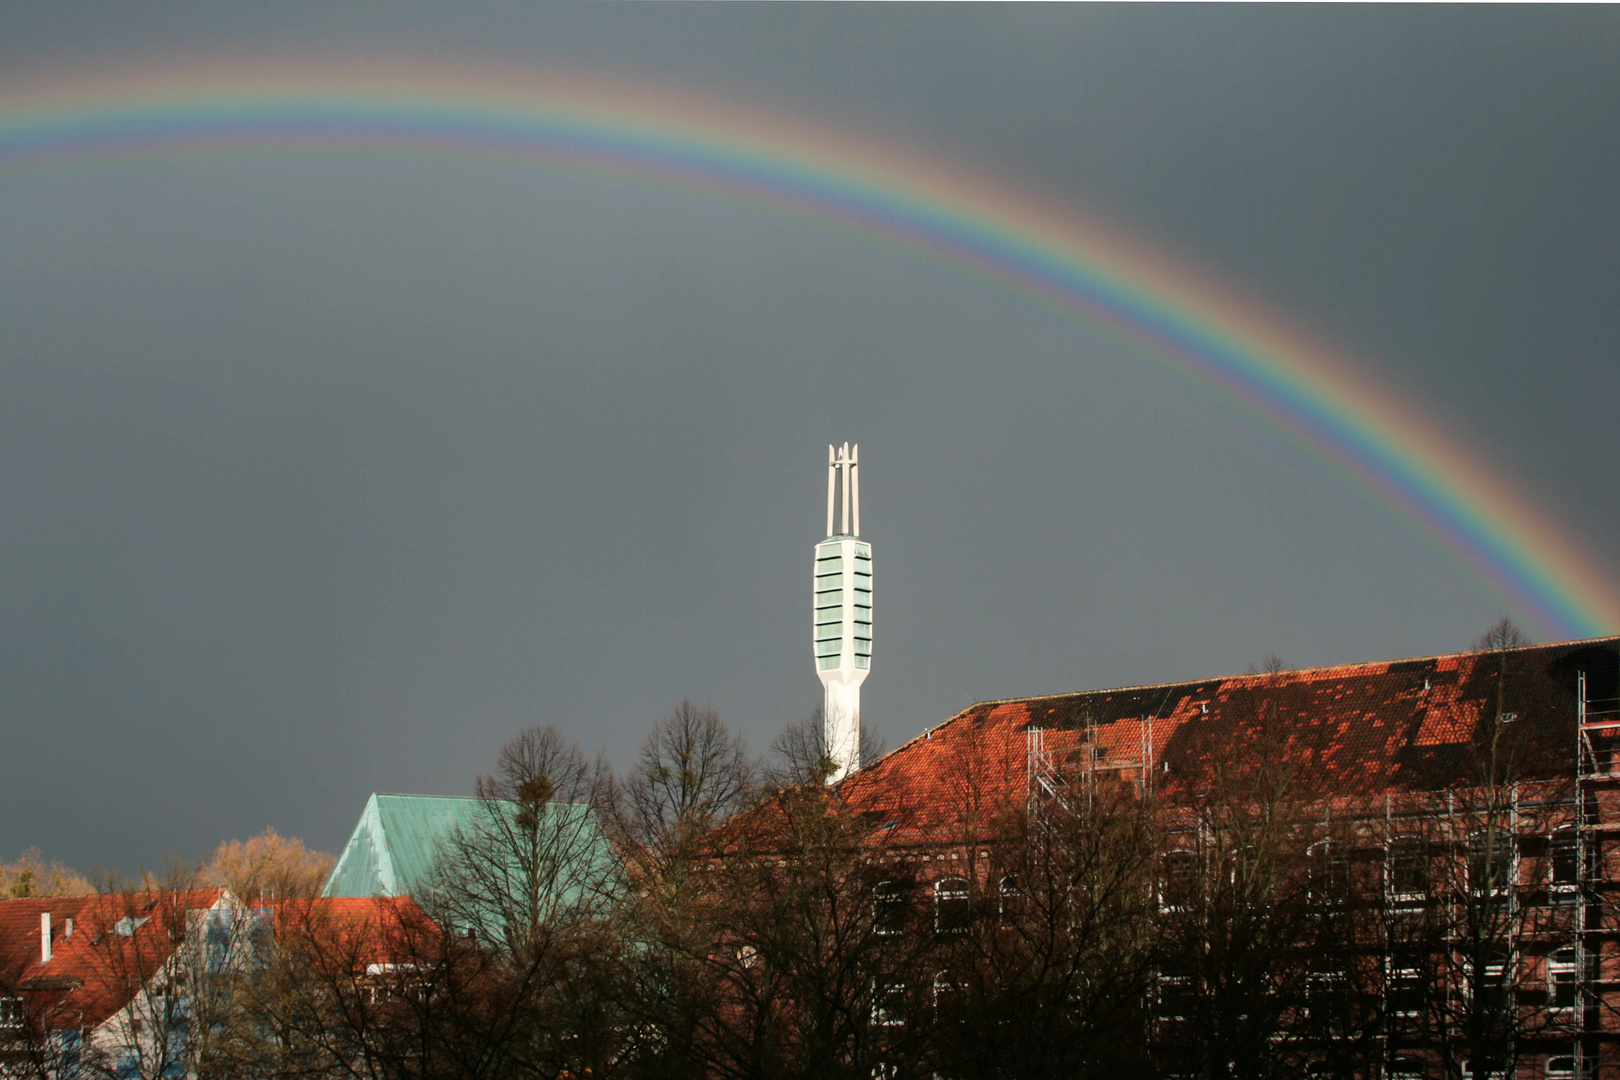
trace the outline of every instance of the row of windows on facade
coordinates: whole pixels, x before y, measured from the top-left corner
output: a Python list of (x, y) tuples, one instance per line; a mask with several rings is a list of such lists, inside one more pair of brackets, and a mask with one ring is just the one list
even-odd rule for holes
[[(1589, 1057), (1579, 1061), (1574, 1055), (1551, 1055), (1542, 1059), (1542, 1075), (1548, 1080), (1592, 1080), (1596, 1075), (1597, 1060)], [(1425, 1080), (1434, 1075), (1427, 1063), (1417, 1057), (1396, 1057), (1384, 1071), (1385, 1080)], [(1510, 1076), (1521, 1076), (1520, 1071), (1510, 1069), (1500, 1062), (1480, 1062), (1477, 1068), (1473, 1061), (1464, 1060), (1459, 1067), (1462, 1080), (1506, 1080)], [(1330, 1070), (1323, 1069), (1322, 1076), (1338, 1075)]]
[[(970, 924), (972, 911), (968, 878), (953, 876), (940, 879), (933, 884), (934, 910), (934, 928), (937, 933), (952, 933), (965, 931)], [(910, 904), (906, 889), (901, 883), (893, 881), (878, 882), (873, 891), (873, 930), (880, 935), (902, 934), (907, 928)], [(1005, 914), (1016, 901), (1017, 891), (1016, 877), (1008, 876), (1001, 881), (1001, 910)]]
[[(1597, 1061), (1589, 1057), (1579, 1061), (1572, 1055), (1552, 1055), (1541, 1059), (1542, 1075), (1548, 1080), (1593, 1080), (1597, 1074)], [(1384, 1080), (1428, 1080), (1436, 1074), (1424, 1060), (1414, 1057), (1397, 1057), (1392, 1059), (1382, 1073)], [(1476, 1068), (1473, 1062), (1465, 1060), (1460, 1063), (1461, 1080), (1507, 1080), (1524, 1075), (1518, 1070), (1509, 1068), (1499, 1062), (1483, 1062)], [(1341, 1075), (1334, 1066), (1322, 1065), (1313, 1071), (1307, 1069), (1306, 1076), (1328, 1078)], [(1170, 1074), (1167, 1080), (1179, 1080), (1174, 1074)]]
[[(1581, 882), (1581, 852), (1573, 830), (1565, 830), (1549, 838), (1543, 868), (1544, 882), (1520, 881), (1518, 844), (1510, 833), (1498, 832), (1493, 836), (1476, 835), (1467, 842), (1467, 871), (1470, 888), (1480, 892), (1503, 890), (1516, 883), (1547, 885), (1552, 903), (1573, 902)], [(1384, 887), (1393, 900), (1418, 900), (1428, 896), (1433, 886), (1434, 854), (1430, 842), (1420, 835), (1394, 838), (1385, 850)], [(1351, 856), (1357, 849), (1347, 845), (1324, 840), (1307, 850), (1312, 893), (1323, 898), (1337, 898), (1349, 891)], [(1165, 909), (1178, 908), (1195, 895), (1202, 862), (1196, 851), (1180, 849), (1163, 854), (1161, 895)], [(1595, 868), (1592, 853), (1587, 853), (1588, 870)]]
[[(877, 1027), (894, 1028), (906, 1026), (908, 1019), (909, 988), (903, 981), (874, 986), (871, 1010), (871, 1023)], [(1546, 1080), (1588, 1080), (1595, 1075), (1595, 1061), (1589, 1058), (1579, 1061), (1574, 1055), (1550, 1055), (1543, 1060), (1543, 1072)], [(932, 1005), (937, 1012), (948, 1013), (954, 1005), (953, 999), (962, 994), (966, 988), (947, 971), (941, 971), (934, 978), (931, 990)], [(1387, 1080), (1427, 1080), (1431, 1075), (1429, 1064), (1419, 1057), (1399, 1057), (1392, 1060), (1384, 1074)], [(1477, 1070), (1470, 1062), (1463, 1062), (1462, 1069), (1463, 1080), (1504, 1080), (1508, 1072), (1498, 1063), (1482, 1062)], [(1338, 1075), (1326, 1068), (1322, 1076)]]
[[(1422, 837), (1401, 837), (1389, 844), (1386, 862), (1386, 886), (1393, 899), (1417, 900), (1427, 896), (1431, 888), (1432, 857), (1427, 842)], [(1469, 845), (1469, 882), (1480, 891), (1503, 889), (1515, 881), (1516, 846), (1511, 835), (1499, 834), (1489, 842), (1477, 836)], [(1195, 851), (1180, 849), (1162, 855), (1161, 906), (1166, 912), (1184, 906), (1195, 894), (1201, 862)], [(1578, 847), (1573, 835), (1560, 834), (1551, 839), (1546, 866), (1546, 881), (1554, 903), (1572, 900), (1580, 883)], [(952, 875), (933, 884), (935, 931), (944, 933), (966, 930), (971, 916), (970, 887), (967, 878)], [(1349, 888), (1349, 854), (1344, 846), (1323, 842), (1310, 849), (1313, 892), (1328, 897), (1342, 896)], [(878, 934), (896, 934), (904, 932), (910, 907), (905, 888), (898, 882), (884, 881), (874, 888), (874, 925)], [(1015, 875), (1002, 878), (999, 887), (999, 912), (1006, 916), (1017, 905), (1019, 892)]]
[[(1553, 1055), (1542, 1059), (1542, 1075), (1548, 1080), (1594, 1080), (1597, 1063), (1592, 1057), (1579, 1061), (1572, 1055)], [(1417, 1057), (1396, 1057), (1384, 1071), (1385, 1080), (1425, 1080), (1434, 1075), (1427, 1063)], [(1466, 1060), (1461, 1063), (1460, 1072), (1462, 1080), (1506, 1080), (1510, 1076), (1523, 1075), (1516, 1070), (1511, 1070), (1499, 1062), (1481, 1062), (1477, 1068), (1473, 1062)], [(1325, 1077), (1337, 1074), (1325, 1068), (1320, 1075)]]
[[(1423, 954), (1398, 951), (1384, 958), (1384, 1000), (1392, 1017), (1419, 1017), (1427, 1012), (1436, 975)], [(1567, 945), (1545, 955), (1545, 1009), (1552, 1014), (1569, 1014), (1582, 1004), (1580, 969), (1582, 964), (1577, 945)], [(1499, 1012), (1507, 1006), (1509, 993), (1515, 989), (1509, 977), (1513, 969), (1513, 953), (1505, 947), (1494, 949), (1482, 964), (1477, 982), (1470, 976), (1468, 964), (1462, 965), (1464, 989), (1490, 999), (1483, 1002), (1486, 1012)], [(1196, 977), (1173, 968), (1160, 970), (1155, 979), (1156, 1013), (1164, 1021), (1186, 1020), (1196, 999)], [(1341, 970), (1323, 966), (1306, 977), (1305, 998), (1307, 1011), (1321, 1010), (1327, 1018), (1342, 1014), (1350, 996), (1349, 981)], [(1586, 957), (1587, 976), (1595, 974), (1595, 957)], [(1521, 995), (1517, 1001), (1527, 1004)]]
[[(1596, 1061), (1590, 1058), (1580, 1062), (1572, 1055), (1552, 1055), (1542, 1061), (1544, 1080), (1592, 1080), (1596, 1075)], [(1427, 1063), (1417, 1057), (1396, 1057), (1390, 1061), (1383, 1073), (1384, 1080), (1425, 1080), (1434, 1075)], [(1482, 1062), (1477, 1069), (1472, 1061), (1461, 1062), (1460, 1073), (1463, 1080), (1506, 1080), (1511, 1075), (1522, 1075), (1497, 1062)], [(1307, 1072), (1308, 1076), (1334, 1077), (1340, 1074), (1330, 1066), (1322, 1066), (1316, 1073)]]
[[(1396, 951), (1386, 958), (1385, 989), (1390, 1012), (1398, 1016), (1421, 1015), (1428, 1007), (1430, 989), (1435, 980), (1422, 953)], [(1553, 1013), (1568, 1012), (1580, 1005), (1581, 963), (1577, 946), (1569, 945), (1546, 954), (1546, 1008)], [(968, 928), (972, 915), (969, 880), (954, 875), (934, 882), (934, 932), (942, 934), (962, 932)], [(910, 907), (904, 886), (887, 880), (874, 887), (874, 931), (882, 936), (905, 933)], [(1506, 994), (1513, 957), (1510, 949), (1501, 947), (1484, 964), (1478, 988), (1481, 993)], [(1345, 989), (1344, 975), (1325, 970), (1313, 974), (1308, 981), (1307, 998), (1322, 1007)], [(1192, 977), (1165, 971), (1158, 980), (1161, 1005), (1168, 1008), (1167, 1017), (1175, 1017), (1175, 996), (1191, 991)], [(1005, 917), (1016, 910), (1020, 897), (1016, 876), (1007, 875), (999, 883), (999, 914)], [(1587, 965), (1590, 969), (1596, 957), (1587, 957)]]

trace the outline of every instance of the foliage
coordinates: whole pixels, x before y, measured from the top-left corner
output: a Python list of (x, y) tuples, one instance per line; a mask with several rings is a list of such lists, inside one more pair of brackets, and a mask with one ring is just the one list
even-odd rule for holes
[(266, 899), (307, 897), (319, 894), (335, 860), (330, 853), (308, 850), (301, 839), (283, 838), (271, 827), (247, 841), (233, 840), (222, 842), (203, 866), (203, 880), (210, 884), (225, 886), (245, 902)]
[(37, 847), (29, 847), (12, 863), (0, 863), (0, 897), (17, 898), (82, 895), (94, 892), (95, 888), (87, 878), (56, 860), (46, 861)]

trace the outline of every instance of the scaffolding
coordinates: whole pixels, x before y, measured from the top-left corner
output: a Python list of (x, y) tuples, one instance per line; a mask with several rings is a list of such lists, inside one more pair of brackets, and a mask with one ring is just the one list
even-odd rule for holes
[[(1574, 1078), (1595, 1078), (1613, 1037), (1605, 1018), (1604, 946), (1617, 932), (1606, 913), (1604, 839), (1620, 829), (1620, 697), (1592, 698), (1587, 671), (1576, 673), (1574, 787), (1554, 796), (1554, 788), (1521, 793), (1519, 782), (1510, 784), (1502, 810), (1511, 860), (1503, 872), (1507, 904), (1539, 903), (1561, 913), (1554, 922), (1573, 951), (1574, 1006), (1567, 1015)], [(1117, 719), (1107, 724), (1115, 730), (1104, 738), (1090, 718), (1071, 724), (1026, 727), (1028, 797), (1031, 806), (1071, 806), (1072, 798), (1089, 799), (1100, 783), (1134, 783), (1140, 796), (1152, 797), (1157, 763), (1153, 713), (1135, 717), (1137, 732), (1120, 733)], [(1391, 846), (1403, 833), (1403, 818), (1424, 846), (1438, 835), (1429, 821), (1459, 819), (1456, 790), (1407, 793), (1384, 792), (1382, 811), (1385, 846), (1382, 890), (1385, 911), (1418, 910), (1422, 901), (1401, 878), (1401, 855)], [(1521, 831), (1532, 821), (1547, 834), (1541, 881), (1525, 883), (1521, 874)], [(1397, 972), (1386, 941), (1384, 963), (1386, 985), (1403, 985), (1418, 973)], [(1541, 940), (1541, 950), (1548, 995), (1556, 992), (1551, 964), (1555, 947)], [(1524, 886), (1545, 892), (1540, 901), (1518, 895)], [(1329, 799), (1322, 811), (1332, 816), (1336, 809)], [(1323, 822), (1323, 836), (1332, 834), (1331, 822)], [(1509, 962), (1515, 968), (1524, 958), (1515, 954)], [(1521, 796), (1529, 800), (1521, 813)]]
[[(1067, 783), (1069, 778), (1077, 780), (1089, 798), (1100, 778), (1110, 778), (1134, 784), (1139, 795), (1146, 798), (1153, 794), (1155, 764), (1154, 715), (1145, 713), (1137, 718), (1138, 733), (1134, 753), (1120, 754), (1121, 746), (1104, 747), (1096, 739), (1096, 725), (1088, 721), (1081, 725), (1076, 739), (1074, 727), (1049, 728), (1031, 725), (1025, 729), (1027, 765), (1027, 793), (1031, 809), (1046, 798), (1065, 803), (1072, 788)], [(1071, 737), (1053, 739), (1054, 735)]]
[(1601, 893), (1603, 882), (1603, 838), (1608, 829), (1603, 820), (1603, 806), (1620, 787), (1615, 749), (1620, 748), (1620, 698), (1589, 699), (1586, 672), (1578, 673), (1577, 706), (1575, 870), (1576, 966), (1577, 1004), (1573, 1052), (1576, 1077), (1585, 1078), (1601, 1061), (1595, 1038), (1603, 1032), (1601, 966), (1604, 924)]

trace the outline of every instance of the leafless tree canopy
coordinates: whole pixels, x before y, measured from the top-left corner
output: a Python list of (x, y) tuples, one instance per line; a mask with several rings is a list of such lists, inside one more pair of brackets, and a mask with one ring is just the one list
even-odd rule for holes
[(488, 800), (504, 800), (530, 808), (555, 800), (576, 803), (590, 803), (596, 790), (592, 771), (578, 746), (567, 741), (554, 726), (526, 728), (500, 749), (494, 774), (479, 777), (475, 788), (479, 797)]
[(1501, 619), (1480, 635), (1473, 644), (1473, 649), (1477, 651), (1501, 651), (1530, 645), (1532, 642), (1528, 635), (1508, 616), (1504, 615)]
[[(789, 725), (772, 742), (766, 776), (769, 782), (778, 787), (824, 783), (837, 767), (827, 749), (822, 707), (818, 706), (806, 719)], [(860, 732), (859, 752), (861, 761), (867, 765), (882, 755), (884, 748), (870, 728), (863, 725)]]
[(662, 862), (690, 851), (712, 827), (742, 808), (754, 794), (760, 770), (741, 737), (728, 730), (712, 706), (696, 706), (684, 700), (670, 715), (659, 721), (641, 745), (638, 760), (622, 786), (623, 818), (630, 839)]

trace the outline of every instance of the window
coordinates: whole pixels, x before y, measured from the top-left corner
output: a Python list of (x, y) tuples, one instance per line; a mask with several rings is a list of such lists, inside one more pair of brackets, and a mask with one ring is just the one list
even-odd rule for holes
[(871, 1017), (873, 1025), (883, 1027), (903, 1026), (906, 1022), (906, 985), (902, 982), (890, 982), (877, 985), (874, 992)]
[(965, 996), (965, 986), (954, 974), (947, 970), (941, 970), (934, 976), (932, 988), (933, 1005), (936, 1011), (948, 1016), (960, 1012)]
[(1423, 1060), (1412, 1057), (1400, 1057), (1392, 1060), (1385, 1074), (1387, 1080), (1427, 1080), (1429, 1073), (1427, 1065)]
[(1564, 829), (1555, 834), (1549, 842), (1549, 890), (1551, 902), (1556, 905), (1571, 904), (1576, 901), (1580, 881), (1579, 850), (1576, 833), (1570, 829)]
[(1016, 921), (1023, 914), (1023, 895), (1016, 875), (1009, 874), (1001, 878), (999, 885), (999, 914), (1002, 925), (1008, 925)]
[(164, 1049), (164, 1058), (162, 1072), (163, 1080), (183, 1080), (186, 1074), (185, 1034), (183, 1029), (173, 1032)]
[(1386, 999), (1388, 1010), (1394, 1015), (1412, 1017), (1423, 1015), (1427, 1008), (1429, 983), (1425, 973), (1422, 958), (1415, 953), (1398, 953), (1390, 957), (1386, 985)]
[(1177, 967), (1160, 970), (1155, 981), (1155, 990), (1157, 1001), (1157, 1019), (1162, 1022), (1186, 1021), (1197, 1012), (1197, 978), (1190, 969)]
[(207, 915), (206, 932), (206, 956), (205, 965), (208, 973), (217, 974), (225, 969), (230, 960), (234, 912), (222, 909), (209, 911)]
[(1306, 1004), (1310, 1019), (1318, 1023), (1342, 1019), (1348, 1011), (1349, 997), (1349, 985), (1346, 976), (1342, 970), (1324, 967), (1308, 973), (1306, 981)]
[(1310, 890), (1311, 898), (1318, 903), (1338, 903), (1347, 897), (1349, 890), (1349, 866), (1345, 846), (1322, 840), (1309, 848)]
[(968, 928), (971, 917), (971, 906), (968, 880), (962, 877), (947, 877), (935, 883), (935, 928), (937, 933), (962, 933)]
[(873, 891), (874, 919), (874, 932), (880, 935), (897, 935), (904, 932), (906, 917), (906, 900), (904, 890), (900, 883), (892, 881), (878, 882)]
[(57, 1073), (57, 1077), (69, 1077), (77, 1075), (76, 1071), (80, 1063), (80, 1053), (81, 1037), (78, 1029), (58, 1032), (59, 1060), (60, 1067)]
[(1498, 893), (1506, 890), (1513, 882), (1514, 845), (1513, 836), (1499, 826), (1478, 831), (1469, 839), (1469, 878), (1471, 886), (1476, 893)]
[(1596, 1059), (1583, 1060), (1578, 1068), (1574, 1056), (1560, 1056), (1547, 1058), (1544, 1074), (1547, 1080), (1576, 1080), (1577, 1076), (1582, 1080), (1589, 1080), (1596, 1075)]
[(1161, 862), (1160, 908), (1165, 912), (1184, 910), (1190, 906), (1196, 893), (1197, 875), (1197, 857), (1191, 850), (1176, 850), (1163, 854)]
[(1492, 1059), (1482, 1059), (1477, 1065), (1472, 1061), (1466, 1060), (1461, 1063), (1461, 1074), (1463, 1080), (1506, 1080), (1507, 1072), (1503, 1062)]
[(1509, 1006), (1509, 984), (1512, 965), (1511, 951), (1505, 945), (1488, 945), (1481, 948), (1477, 975), (1469, 964), (1469, 989), (1478, 994), (1478, 1005), (1484, 1013), (1500, 1016), (1506, 1012)]
[(1552, 838), (1550, 846), (1550, 880), (1553, 885), (1577, 886), (1579, 880), (1577, 839), (1573, 830), (1562, 830)]
[(1429, 860), (1426, 841), (1421, 836), (1400, 836), (1391, 841), (1388, 851), (1388, 888), (1393, 899), (1407, 902), (1425, 899), (1429, 891)]
[(1257, 846), (1251, 843), (1236, 847), (1225, 853), (1227, 882), (1242, 894), (1256, 891), (1263, 896), (1270, 894), (1272, 876), (1263, 869), (1264, 861)]
[(415, 963), (369, 963), (365, 971), (364, 983), (369, 1004), (377, 1005), (400, 999), (423, 1001), (427, 994), (427, 982), (419, 973)]
[(0, 996), (0, 1030), (10, 1030), (22, 1027), (24, 1016), (22, 999), (14, 996)]
[(1575, 947), (1569, 946), (1558, 950), (1549, 955), (1547, 962), (1548, 990), (1548, 1010), (1569, 1010), (1576, 1007), (1578, 1000), (1578, 972), (1577, 951)]

